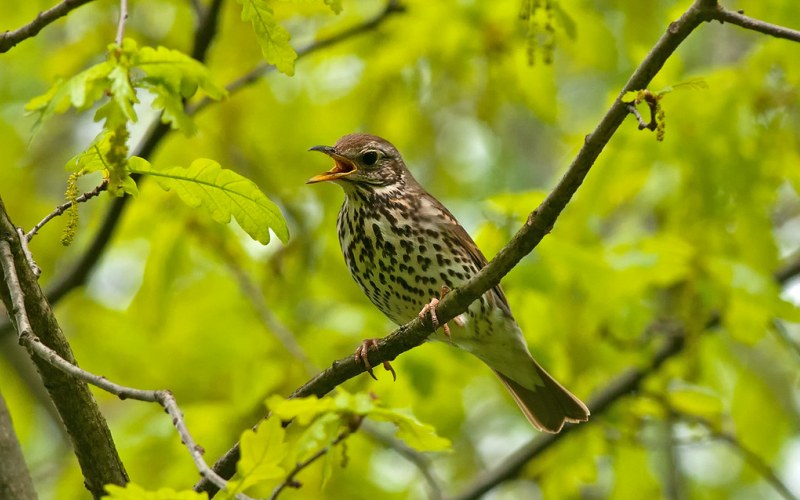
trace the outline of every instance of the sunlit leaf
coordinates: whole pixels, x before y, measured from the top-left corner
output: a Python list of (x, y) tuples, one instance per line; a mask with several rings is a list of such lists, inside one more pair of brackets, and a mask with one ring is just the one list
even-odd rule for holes
[(208, 159), (196, 159), (188, 168), (180, 167), (156, 168), (145, 160), (137, 157), (131, 157), (129, 164), (131, 173), (145, 174), (154, 177), (164, 189), (176, 192), (183, 201), (192, 207), (201, 207), (207, 211), (216, 222), (227, 223), (234, 217), (245, 232), (260, 243), (267, 244), (270, 239), (269, 228), (284, 242), (288, 241), (288, 229), (278, 207), (265, 196), (252, 181), (230, 170), (224, 169), (217, 163)]
[(294, 74), (294, 62), (297, 58), (297, 54), (289, 43), (290, 35), (288, 31), (275, 20), (273, 11), (266, 0), (238, 0), (242, 5), (242, 20), (251, 22), (264, 57), (267, 62), (274, 65), (280, 71), (290, 76)]
[(208, 496), (205, 492), (201, 493), (196, 492), (190, 489), (178, 491), (168, 488), (162, 488), (152, 491), (147, 490), (140, 486), (134, 483), (128, 483), (123, 487), (111, 484), (104, 486), (109, 495), (102, 496), (104, 499), (115, 500), (207, 500)]

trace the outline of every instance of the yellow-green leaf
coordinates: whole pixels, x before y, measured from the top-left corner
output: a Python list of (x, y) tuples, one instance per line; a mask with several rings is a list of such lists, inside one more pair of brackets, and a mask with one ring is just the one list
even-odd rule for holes
[(272, 229), (282, 242), (287, 242), (289, 235), (285, 221), (278, 207), (263, 194), (253, 182), (237, 173), (223, 168), (215, 161), (208, 159), (196, 159), (188, 168), (178, 167), (156, 168), (142, 158), (132, 157), (129, 161), (130, 172), (149, 175), (155, 178), (164, 189), (174, 191), (188, 206), (204, 208), (216, 222), (229, 223), (232, 215), (246, 233), (259, 242), (266, 244), (270, 241), (269, 229)]
[(205, 492), (201, 493), (196, 492), (190, 489), (178, 491), (168, 488), (162, 488), (155, 491), (149, 491), (134, 483), (129, 483), (123, 487), (111, 484), (105, 486), (105, 490), (109, 493), (102, 498), (112, 500), (208, 500), (208, 496)]
[(238, 0), (242, 5), (242, 20), (251, 22), (264, 57), (267, 62), (274, 65), (279, 71), (290, 76), (294, 75), (294, 63), (297, 57), (296, 52), (289, 43), (290, 35), (288, 31), (275, 20), (273, 10), (265, 0)]
[(230, 481), (227, 488), (230, 493), (242, 492), (259, 483), (284, 477), (286, 472), (280, 465), (286, 456), (289, 448), (285, 440), (285, 432), (279, 419), (273, 418), (261, 423), (255, 431), (249, 430), (243, 432), (240, 439), (241, 457), (237, 465), (237, 477)]

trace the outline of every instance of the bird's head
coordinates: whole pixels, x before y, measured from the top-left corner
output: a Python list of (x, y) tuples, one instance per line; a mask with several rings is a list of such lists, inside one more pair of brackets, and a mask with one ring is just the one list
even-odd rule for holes
[(367, 134), (351, 134), (343, 137), (333, 146), (313, 146), (309, 151), (319, 151), (331, 157), (334, 161), (334, 166), (329, 171), (312, 177), (306, 183), (316, 183), (326, 181), (335, 181), (341, 184), (346, 190), (354, 188), (359, 189), (374, 190), (387, 187), (398, 186), (405, 182), (408, 172), (398, 151), (391, 143), (379, 137)]

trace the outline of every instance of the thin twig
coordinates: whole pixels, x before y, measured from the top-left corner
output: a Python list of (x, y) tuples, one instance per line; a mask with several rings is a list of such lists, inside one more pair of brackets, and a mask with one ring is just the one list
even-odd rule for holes
[(679, 412), (677, 413), (683, 420), (700, 424), (707, 430), (712, 438), (725, 442), (746, 462), (782, 497), (787, 500), (797, 500), (798, 498), (780, 478), (773, 468), (768, 464), (756, 453), (747, 447), (732, 433), (721, 430), (712, 422), (702, 417)]
[[(437, 315), (442, 323), (449, 321), (462, 312), (485, 292), (496, 285), (524, 257), (530, 253), (550, 230), (581, 184), (602, 150), (629, 113), (619, 97), (630, 91), (645, 88), (669, 57), (694, 29), (707, 19), (706, 13), (696, 1), (680, 20), (672, 24), (631, 77), (594, 131), (586, 137), (584, 145), (562, 178), (540, 206), (530, 214), (527, 222), (487, 266), (461, 286), (447, 294), (437, 306)], [(421, 344), (433, 331), (431, 323), (416, 318), (378, 341), (378, 349), (368, 351), (369, 363), (374, 366), (385, 361), (389, 361), (401, 354)], [(301, 397), (311, 395), (323, 396), (343, 382), (364, 372), (364, 365), (355, 361), (352, 355), (333, 362), (332, 366), (319, 374), (294, 392), (290, 397)], [(223, 477), (230, 477), (235, 471), (235, 464), (239, 456), (238, 443), (218, 460), (214, 467)], [(214, 487), (202, 480), (194, 489), (214, 493)]]
[(115, 41), (118, 46), (122, 45), (125, 29), (125, 25), (128, 18), (128, 0), (120, 0), (120, 11), (117, 30)]
[(27, 263), (32, 271), (36, 278), (40, 277), (41, 273), (41, 268), (37, 265), (29, 248), (28, 241), (25, 236), (26, 236), (23, 229), (18, 227), (16, 229), (17, 235), (20, 239), (20, 244)]
[(352, 434), (353, 430), (349, 429), (339, 434), (335, 440), (331, 444), (320, 450), (304, 461), (297, 464), (287, 476), (285, 480), (275, 488), (269, 498), (269, 500), (275, 500), (286, 487), (299, 487), (299, 483), (294, 478), (304, 469), (312, 464), (317, 460), (322, 457)]
[[(362, 23), (329, 37), (316, 41), (301, 49), (297, 50), (297, 56), (298, 60), (303, 57), (363, 33), (373, 30), (385, 21), (391, 15), (405, 11), (405, 7), (398, 0), (390, 0), (382, 11), (374, 17)], [(254, 83), (267, 74), (275, 70), (275, 66), (262, 62), (250, 71), (226, 85), (226, 90), (232, 94)], [(199, 101), (188, 106), (187, 112), (190, 116), (200, 112), (215, 101), (207, 96)]]
[(50, 9), (39, 13), (33, 21), (13, 31), (7, 31), (0, 35), (0, 53), (4, 53), (8, 51), (19, 43), (38, 34), (44, 27), (67, 14), (71, 11), (93, 0), (65, 0)]
[(736, 25), (746, 29), (773, 36), (779, 38), (800, 42), (800, 31), (773, 24), (749, 17), (740, 12), (730, 10), (726, 9), (721, 6), (716, 6), (716, 10), (712, 15), (713, 18), (721, 23), (728, 23)]
[(636, 105), (632, 103), (627, 104), (627, 108), (630, 113), (634, 115), (638, 122), (639, 130), (644, 130), (642, 129), (648, 128), (648, 123), (644, 121), (643, 117), (641, 115), (636, 107)]
[[(226, 487), (227, 482), (212, 470), (202, 457), (203, 449), (197, 445), (188, 430), (182, 413), (172, 393), (168, 390), (143, 390), (119, 385), (103, 377), (84, 370), (64, 359), (55, 351), (42, 343), (33, 331), (25, 306), (23, 290), (17, 272), (9, 241), (0, 240), (0, 263), (2, 267), (12, 304), (12, 310), (19, 335), (19, 342), (34, 354), (59, 370), (117, 396), (121, 399), (132, 399), (147, 402), (155, 402), (161, 405), (172, 418), (173, 423), (183, 443), (187, 448), (202, 477), (206, 478), (221, 489)], [(236, 498), (247, 499), (243, 494)]]
[(104, 179), (101, 183), (92, 190), (84, 193), (76, 198), (74, 201), (69, 201), (56, 207), (55, 209), (32, 228), (29, 232), (24, 235), (26, 242), (30, 242), (40, 229), (52, 219), (61, 215), (75, 204), (84, 202), (98, 195), (107, 189), (108, 184), (108, 180)]

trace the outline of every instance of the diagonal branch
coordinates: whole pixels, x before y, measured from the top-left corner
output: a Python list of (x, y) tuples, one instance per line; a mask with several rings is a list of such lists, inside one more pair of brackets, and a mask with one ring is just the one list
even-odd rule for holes
[(43, 28), (60, 18), (66, 15), (71, 11), (93, 0), (65, 0), (55, 6), (45, 11), (39, 13), (35, 19), (28, 24), (12, 31), (7, 31), (0, 35), (0, 53), (7, 52), (22, 41), (37, 35)]
[[(628, 108), (619, 98), (627, 92), (645, 88), (676, 49), (698, 25), (728, 14), (715, 0), (696, 0), (677, 21), (673, 22), (634, 72), (610, 108), (592, 133), (586, 136), (583, 146), (561, 179), (543, 202), (530, 214), (526, 223), (492, 261), (475, 276), (443, 298), (437, 306), (437, 315), (442, 324), (453, 319), (489, 289), (499, 284), (500, 280), (524, 257), (529, 254), (552, 228), (559, 216), (581, 184), (599, 155), (628, 114)], [(415, 318), (379, 341), (376, 349), (368, 352), (370, 364), (374, 366), (384, 361), (388, 361), (421, 344), (432, 333), (431, 324)], [(289, 398), (313, 395), (321, 397), (345, 381), (365, 371), (364, 367), (350, 356), (333, 362), (331, 367), (320, 373), (294, 392)], [(217, 461), (214, 468), (224, 477), (230, 477), (235, 471), (235, 464), (239, 456), (238, 443)], [(652, 362), (654, 369), (680, 349), (680, 341), (674, 340), (665, 345)], [(622, 388), (631, 383), (637, 384), (647, 373), (633, 371), (615, 382)], [(593, 401), (601, 409), (614, 401), (618, 390), (613, 384), (605, 393), (608, 397)], [(205, 491), (212, 495), (217, 490), (205, 480), (195, 486), (196, 491)], [(542, 442), (556, 442), (554, 436), (549, 436)]]
[[(538, 208), (531, 213), (527, 222), (493, 260), (475, 276), (460, 287), (453, 290), (444, 297), (437, 306), (437, 315), (442, 325), (465, 310), (475, 300), (498, 283), (518, 262), (532, 250), (551, 229), (561, 212), (582, 183), (599, 154), (628, 114), (627, 106), (617, 98), (594, 131), (586, 137), (584, 145), (560, 181)], [(667, 59), (687, 36), (707, 18), (707, 12), (697, 0), (678, 21), (673, 23), (631, 77), (619, 95), (631, 90), (645, 88)], [(368, 351), (370, 365), (375, 366), (419, 345), (432, 333), (431, 324), (417, 318), (399, 328), (378, 342), (377, 349)], [(290, 398), (313, 395), (321, 397), (343, 382), (365, 371), (364, 366), (349, 356), (333, 362), (332, 366), (319, 374), (294, 392)], [(213, 468), (224, 477), (230, 477), (235, 471), (235, 464), (239, 456), (239, 448), (237, 444), (220, 458)], [(212, 494), (216, 491), (208, 481), (200, 481), (194, 489)]]
[[(685, 331), (677, 330), (669, 333), (665, 342), (646, 365), (631, 369), (613, 380), (603, 390), (588, 403), (592, 417), (596, 418), (607, 410), (614, 403), (637, 390), (646, 377), (656, 372), (664, 362), (682, 352), (685, 344)], [(568, 434), (585, 429), (587, 424), (565, 427), (560, 434), (541, 435), (513, 453), (495, 468), (486, 472), (478, 478), (460, 494), (448, 500), (470, 500), (478, 498), (502, 482), (517, 476), (529, 461), (537, 457), (564, 438)], [(783, 285), (800, 274), (800, 256), (796, 256), (784, 264), (774, 275), (776, 282)], [(718, 327), (721, 321), (719, 314), (712, 314), (706, 322), (703, 331), (713, 330)]]

